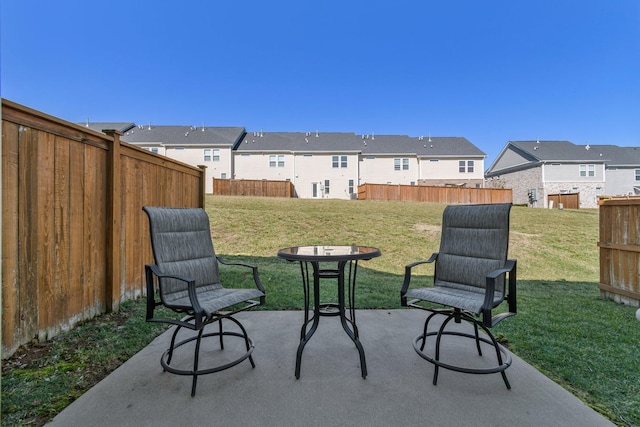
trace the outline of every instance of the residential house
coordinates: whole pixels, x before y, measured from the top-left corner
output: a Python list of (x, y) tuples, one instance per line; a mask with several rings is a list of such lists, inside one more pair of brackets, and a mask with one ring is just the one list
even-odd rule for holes
[(318, 131), (303, 133), (282, 133), (258, 132), (246, 135), (245, 140), (235, 150), (235, 178), (254, 179), (290, 179), (293, 183), (299, 198), (353, 198), (357, 192), (357, 186), (364, 183), (415, 185), (454, 185), (483, 187), (483, 171), (485, 154), (464, 138), (412, 138), (405, 135), (357, 135), (353, 133), (327, 133)]
[(360, 182), (414, 185), (450, 186), (466, 186), (479, 188), (484, 186), (483, 171), (486, 154), (469, 142), (466, 138), (458, 137), (420, 137), (373, 135), (363, 137), (362, 146)]
[(548, 207), (549, 196), (559, 194), (578, 194), (581, 208), (596, 208), (599, 196), (607, 195), (628, 194), (634, 192), (634, 186), (639, 186), (640, 168), (640, 149), (619, 147), (612, 145), (577, 145), (567, 141), (509, 141), (485, 173), (486, 185), (492, 188), (511, 188), (513, 192), (513, 202), (517, 204), (528, 204), (535, 207)]
[(336, 198), (347, 199), (357, 192), (358, 179), (359, 175), (358, 164), (360, 154), (358, 140), (354, 133), (294, 132), (262, 132), (246, 133), (244, 140), (234, 150), (235, 164), (234, 179), (243, 179), (289, 180), (293, 183), (297, 197), (304, 198)]
[(213, 178), (226, 178), (256, 180), (287, 180), (293, 183), (298, 198), (355, 198), (358, 185), (366, 183), (416, 185), (448, 185), (482, 187), (485, 154), (463, 137), (411, 137), (404, 135), (358, 135), (346, 132), (248, 132), (241, 127), (172, 126), (92, 123), (87, 125), (96, 130), (116, 129), (123, 133), (122, 140), (191, 165), (205, 165), (207, 169), (206, 193), (213, 192)]
[(232, 152), (234, 147), (239, 144), (246, 132), (243, 127), (215, 127), (195, 126), (164, 126), (152, 125), (144, 126), (140, 125), (130, 129), (121, 136), (120, 140), (137, 145), (154, 152), (194, 166), (206, 166), (206, 177), (205, 192), (209, 193), (213, 192), (213, 178), (231, 178), (233, 174), (233, 157)]
[(640, 147), (595, 146), (593, 146), (593, 150), (598, 150), (598, 147), (606, 147), (602, 149), (608, 159), (606, 163), (606, 190), (605, 195), (613, 196), (630, 195), (640, 195)]

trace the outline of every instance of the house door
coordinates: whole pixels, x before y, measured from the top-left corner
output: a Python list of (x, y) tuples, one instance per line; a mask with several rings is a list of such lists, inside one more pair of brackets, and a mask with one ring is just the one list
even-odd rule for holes
[(312, 198), (317, 198), (318, 196), (318, 191), (319, 183), (314, 182), (313, 184), (312, 182)]

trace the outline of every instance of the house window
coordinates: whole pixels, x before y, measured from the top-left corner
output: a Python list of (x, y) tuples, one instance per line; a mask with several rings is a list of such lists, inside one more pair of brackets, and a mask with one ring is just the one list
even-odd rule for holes
[(347, 156), (340, 156), (334, 155), (336, 156), (332, 156), (332, 167), (335, 168), (347, 168)]
[(579, 176), (582, 177), (594, 177), (595, 175), (595, 165), (593, 164), (583, 164), (579, 165)]
[(158, 154), (158, 148), (156, 147), (151, 147), (147, 149), (153, 153)]
[(175, 150), (183, 150), (186, 148), (182, 147), (175, 147)]
[(285, 166), (284, 155), (270, 155), (269, 158), (269, 166), (272, 167), (283, 167)]
[(227, 173), (221, 173), (221, 179), (226, 179), (227, 177)]
[(635, 169), (635, 181), (640, 181), (640, 169)]
[(204, 161), (207, 162), (212, 160), (212, 149), (204, 149)]
[(439, 162), (439, 159), (431, 159), (428, 161), (433, 162)]
[(218, 149), (214, 149), (213, 152), (213, 161), (220, 161), (220, 150)]
[(348, 192), (349, 194), (353, 194), (354, 192), (354, 181), (353, 179), (349, 179), (348, 184)]
[(330, 192), (330, 182), (329, 180), (325, 180), (324, 183), (324, 194), (329, 194)]
[(467, 161), (461, 160), (459, 162), (459, 172), (461, 173), (465, 173), (465, 172), (469, 173), (473, 173), (474, 171), (474, 161), (472, 160)]
[(401, 170), (409, 170), (409, 159), (407, 158), (395, 158), (394, 161), (394, 170), (398, 171)]

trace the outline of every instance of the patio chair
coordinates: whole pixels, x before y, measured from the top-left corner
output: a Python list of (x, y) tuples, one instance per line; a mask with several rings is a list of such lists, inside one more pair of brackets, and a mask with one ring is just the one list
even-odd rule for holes
[[(423, 309), (430, 312), (425, 321), (423, 331), (413, 342), (414, 349), (421, 357), (435, 365), (433, 384), (437, 384), (439, 367), (459, 372), (477, 374), (487, 374), (500, 372), (507, 388), (511, 388), (504, 371), (511, 365), (511, 355), (495, 338), (489, 329), (502, 320), (516, 314), (516, 259), (507, 259), (509, 232), (509, 219), (511, 204), (493, 204), (488, 205), (458, 205), (446, 207), (443, 214), (442, 231), (439, 252), (433, 254), (428, 260), (415, 262), (406, 266), (401, 293), (401, 305)], [(491, 367), (474, 367), (454, 365), (440, 360), (443, 337), (450, 335), (474, 339), (478, 353), (482, 357), (481, 342), (488, 344), (495, 349), (497, 364)], [(434, 263), (434, 282), (432, 287), (410, 287), (414, 267), (426, 263)], [(473, 325), (474, 333), (449, 326), (452, 320), (458, 324), (463, 320)], [(429, 322), (438, 314), (444, 315), (441, 326), (428, 332)], [(509, 304), (507, 310), (492, 316), (492, 311), (505, 301)], [(426, 337), (436, 337), (429, 339), (431, 351), (425, 352)], [(487, 337), (478, 333), (480, 327)]]
[[(254, 346), (243, 325), (232, 315), (265, 303), (265, 291), (259, 278), (257, 267), (245, 264), (226, 262), (215, 253), (211, 237), (209, 218), (204, 209), (180, 208), (142, 207), (149, 220), (151, 244), (155, 263), (145, 265), (147, 304), (146, 321), (151, 322), (161, 322), (176, 325), (169, 347), (160, 359), (164, 370), (180, 375), (189, 375), (193, 376), (191, 396), (195, 395), (198, 376), (220, 371), (235, 366), (248, 358), (252, 367), (256, 367), (252, 357)], [(228, 336), (240, 337), (244, 340), (246, 352), (233, 361), (202, 369), (198, 366), (202, 338), (219, 336), (220, 348), (224, 349), (223, 337)], [(219, 274), (219, 264), (239, 266), (250, 269), (256, 287), (234, 289), (222, 287)], [(176, 349), (195, 340), (192, 369), (181, 369), (170, 364)], [(154, 318), (154, 309), (161, 305), (175, 312), (186, 314), (182, 319)], [(176, 343), (177, 334), (184, 328), (195, 331), (194, 335)], [(228, 320), (238, 326), (241, 332), (223, 330), (222, 320)], [(218, 331), (204, 333), (205, 327), (218, 321)]]

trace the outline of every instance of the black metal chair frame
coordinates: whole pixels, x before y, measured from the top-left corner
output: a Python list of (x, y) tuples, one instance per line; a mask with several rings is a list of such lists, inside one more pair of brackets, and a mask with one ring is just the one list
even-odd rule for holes
[[(407, 299), (406, 294), (409, 289), (412, 275), (412, 269), (421, 264), (435, 263), (434, 280), (437, 275), (437, 263), (438, 253), (434, 253), (428, 260), (411, 263), (405, 267), (405, 275), (401, 291), (401, 305), (405, 307), (412, 307), (430, 312), (424, 323), (423, 332), (413, 340), (413, 346), (418, 355), (434, 365), (433, 385), (437, 385), (439, 368), (465, 373), (476, 374), (500, 373), (508, 390), (512, 388), (506, 376), (505, 370), (512, 364), (511, 354), (499, 343), (489, 329), (505, 318), (513, 316), (517, 313), (516, 292), (517, 260), (508, 258), (503, 268), (491, 272), (486, 276), (485, 299), (481, 310), (480, 317), (470, 312), (455, 307), (443, 308), (426, 307), (420, 304), (425, 300), (417, 299)], [(443, 336), (458, 336), (475, 340), (478, 353), (482, 357), (481, 342), (494, 346), (498, 365), (485, 368), (473, 368), (449, 364), (440, 360), (440, 349)], [(491, 316), (494, 306), (493, 297), (497, 278), (504, 275), (506, 279), (507, 286), (503, 300), (508, 302), (508, 311)], [(456, 323), (467, 322), (473, 326), (475, 332), (471, 333), (445, 329), (452, 320)], [(444, 319), (437, 331), (428, 331), (429, 322), (437, 315), (444, 315)], [(424, 352), (427, 338), (434, 335), (436, 339), (433, 357)], [(479, 327), (488, 337), (487, 339), (479, 334)]]
[[(192, 376), (192, 384), (191, 397), (195, 396), (198, 376), (222, 371), (237, 365), (248, 358), (253, 369), (255, 365), (252, 355), (255, 346), (242, 324), (233, 315), (265, 303), (265, 290), (260, 280), (257, 267), (249, 264), (227, 262), (222, 258), (215, 255), (216, 262), (229, 266), (238, 266), (251, 269), (256, 287), (264, 294), (257, 300), (248, 300), (243, 303), (236, 304), (226, 309), (207, 314), (200, 305), (197, 296), (195, 280), (175, 275), (163, 274), (156, 264), (145, 264), (146, 293), (146, 321), (171, 324), (176, 326), (171, 339), (169, 347), (161, 357), (161, 364), (164, 370), (177, 375)], [(245, 341), (246, 352), (231, 362), (214, 367), (200, 368), (199, 363), (200, 346), (203, 338), (214, 337), (219, 337), (220, 350), (224, 350), (224, 336), (240, 337)], [(156, 299), (160, 285), (159, 280), (164, 278), (178, 280), (187, 284), (188, 292), (192, 307), (188, 308), (178, 307), (165, 303), (161, 299)], [(171, 365), (172, 358), (177, 348), (196, 340), (194, 352), (193, 369), (181, 369)], [(187, 315), (181, 319), (163, 318), (154, 318), (154, 311), (157, 306), (163, 306), (177, 313), (183, 313)], [(198, 333), (179, 342), (175, 341), (182, 328), (196, 331)], [(229, 320), (238, 326), (241, 332), (223, 330), (222, 320)], [(205, 333), (205, 327), (218, 321), (218, 331)]]

